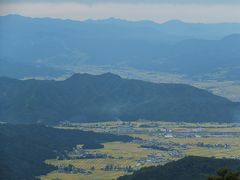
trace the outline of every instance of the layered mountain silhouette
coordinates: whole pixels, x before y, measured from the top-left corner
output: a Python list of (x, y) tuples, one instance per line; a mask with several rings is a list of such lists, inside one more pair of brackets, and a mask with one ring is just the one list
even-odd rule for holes
[[(223, 70), (228, 73), (227, 79), (239, 80), (239, 73), (240, 65), (239, 61), (240, 53), (240, 24), (236, 23), (207, 24), (197, 23), (187, 23), (175, 20), (160, 24), (149, 21), (131, 22), (112, 18), (104, 20), (75, 21), (46, 18), (32, 18), (15, 15), (0, 16), (0, 76), (5, 76), (17, 78), (37, 76), (44, 76), (48, 73), (51, 77), (66, 73), (66, 67), (86, 65), (99, 66), (130, 67), (138, 69), (184, 74), (190, 76), (197, 76)], [(30, 70), (34, 68), (35, 74)]]
[(63, 81), (45, 80), (20, 80), (0, 77), (0, 121), (15, 123), (37, 123), (54, 124), (61, 121), (82, 122), (105, 121), (115, 120), (119, 119), (124, 120), (136, 120), (140, 119), (170, 121), (203, 122), (233, 122), (239, 120), (239, 103), (234, 103), (224, 98), (212, 94), (206, 91), (188, 85), (180, 84), (158, 84), (136, 80), (123, 79), (116, 75), (109, 73), (100, 75), (76, 74)]

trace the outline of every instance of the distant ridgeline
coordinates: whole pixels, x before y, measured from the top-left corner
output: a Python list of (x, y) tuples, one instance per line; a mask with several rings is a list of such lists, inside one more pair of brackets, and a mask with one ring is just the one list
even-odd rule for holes
[(142, 70), (183, 74), (191, 77), (205, 77), (212, 73), (220, 75), (219, 79), (235, 80), (239, 80), (240, 74), (240, 23), (221, 23), (217, 24), (191, 23), (187, 23), (175, 20), (160, 24), (149, 21), (143, 21), (135, 22), (116, 19), (77, 21), (46, 18), (32, 18), (14, 15), (0, 16), (0, 76), (4, 76), (17, 78), (46, 76), (55, 77), (65, 74), (69, 69), (74, 71), (75, 66), (81, 67), (83, 65), (123, 67), (129, 67)]
[(68, 130), (58, 129), (37, 125), (20, 125), (0, 124), (0, 180), (33, 180), (35, 176), (38, 176), (46, 174), (49, 172), (54, 170), (55, 168), (44, 163), (45, 160), (50, 159), (54, 159), (58, 154), (62, 154), (66, 150), (72, 150), (72, 148), (79, 144), (87, 144), (88, 147), (96, 148), (101, 143), (107, 142), (118, 141), (128, 142), (132, 140), (132, 138), (128, 136), (120, 136), (108, 134), (100, 133), (89, 132), (77, 130)]
[(118, 178), (118, 180), (207, 180), (210, 175), (215, 174), (218, 169), (223, 168), (228, 168), (232, 170), (239, 170), (240, 166), (240, 160), (226, 159), (219, 159), (203, 157), (186, 157), (186, 158), (176, 161), (170, 162), (163, 166), (159, 166), (153, 167), (143, 168), (138, 171), (134, 172), (134, 174), (133, 175), (129, 175)]
[(55, 124), (61, 121), (80, 122), (109, 121), (118, 119), (125, 120), (136, 120), (140, 119), (153, 120), (175, 121), (196, 122), (234, 122), (238, 120), (240, 107), (239, 103), (232, 102), (222, 97), (217, 96), (207, 91), (183, 84), (159, 84), (136, 80), (123, 79), (116, 75), (109, 73), (100, 75), (76, 74), (64, 81), (44, 80), (20, 80), (0, 77), (0, 121), (14, 123), (34, 123)]

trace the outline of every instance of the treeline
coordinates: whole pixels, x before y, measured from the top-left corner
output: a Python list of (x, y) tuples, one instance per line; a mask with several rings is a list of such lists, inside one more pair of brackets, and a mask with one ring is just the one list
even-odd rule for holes
[(2, 124), (0, 127), (0, 179), (7, 180), (31, 180), (38, 176), (42, 175), (54, 170), (54, 167), (45, 164), (44, 161), (47, 159), (56, 158), (57, 155), (62, 153), (66, 150), (70, 150), (78, 144), (86, 144), (84, 148), (98, 148), (102, 147), (101, 143), (115, 141), (122, 141), (126, 142), (132, 140), (132, 138), (128, 136), (119, 136), (108, 134), (100, 133), (88, 132), (77, 130), (69, 130), (57, 129), (49, 127), (38, 125), (18, 125)]
[[(133, 173), (133, 175), (129, 175), (118, 178), (118, 180), (160, 180), (158, 179), (165, 180), (205, 180), (209, 178), (215, 178), (213, 179), (208, 179), (211, 180), (220, 180), (222, 179), (218, 176), (212, 176), (210, 177), (211, 174), (215, 174), (219, 169), (223, 167), (227, 167), (230, 169), (234, 170), (234, 171), (240, 168), (240, 160), (226, 159), (221, 159), (202, 157), (195, 157), (191, 156), (177, 161), (170, 162), (163, 166), (157, 166), (145, 168), (140, 169), (140, 170)], [(229, 180), (237, 180), (235, 179), (226, 179)]]
[(226, 168), (220, 168), (216, 173), (216, 175), (209, 176), (208, 179), (209, 180), (240, 180), (240, 171), (233, 171)]

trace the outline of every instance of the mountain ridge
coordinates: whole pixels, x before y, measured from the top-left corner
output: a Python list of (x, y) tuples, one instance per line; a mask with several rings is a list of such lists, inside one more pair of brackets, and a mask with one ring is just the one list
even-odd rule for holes
[(76, 74), (67, 79), (62, 81), (46, 80), (19, 80), (4, 78), (0, 78), (0, 120), (4, 122), (21, 123), (36, 123), (55, 124), (61, 121), (84, 122), (109, 121), (119, 119), (127, 121), (140, 119), (155, 120), (197, 122), (233, 122), (238, 120), (237, 117), (239, 103), (234, 103), (222, 97), (214, 95), (207, 91), (183, 84), (171, 84), (163, 83), (157, 84), (139, 80), (123, 79), (116, 75), (109, 73), (100, 75)]
[(220, 72), (218, 70), (224, 68), (231, 74), (225, 78), (228, 80), (239, 80), (238, 74), (232, 68), (239, 67), (240, 38), (237, 38), (240, 31), (240, 23), (232, 24), (194, 24), (175, 21), (171, 21), (167, 23), (159, 24), (144, 21), (134, 22), (112, 19), (108, 20), (80, 21), (65, 20), (45, 18), (31, 18), (19, 16), (9, 16), (5, 17), (1, 16), (0, 19), (0, 76), (9, 76), (17, 78), (44, 76), (48, 75), (52, 77), (57, 77), (76, 72), (75, 68), (82, 65), (91, 66), (103, 66), (120, 68), (127, 67), (146, 71), (174, 73), (190, 77), (203, 76), (210, 73)]
[(111, 21), (128, 22), (133, 23), (146, 22), (154, 24), (159, 24), (157, 25), (166, 24), (198, 24), (207, 25), (214, 24), (212, 25), (221, 24), (240, 24), (240, 22), (219, 22), (213, 23), (195, 22), (189, 22), (177, 19), (173, 19), (162, 22), (157, 22), (150, 20), (130, 20), (119, 18), (112, 17), (100, 19), (92, 19), (80, 20), (65, 18), (44, 17), (34, 17), (26, 16), (18, 14), (8, 14), (6, 15), (1, 15), (0, 17), (15, 18), (21, 18), (38, 19), (48, 19), (64, 21), (82, 22), (102, 22)]

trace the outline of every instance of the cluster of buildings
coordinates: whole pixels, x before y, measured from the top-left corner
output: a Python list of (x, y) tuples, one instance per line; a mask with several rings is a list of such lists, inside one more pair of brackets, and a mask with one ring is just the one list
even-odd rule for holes
[(202, 132), (202, 128), (196, 128), (180, 130), (173, 130), (165, 128), (160, 128), (162, 129), (158, 129), (152, 132), (151, 133), (152, 136), (168, 138), (197, 138), (201, 137)]
[(234, 156), (229, 156), (226, 158), (231, 159), (235, 159), (240, 160), (240, 156), (236, 156), (238, 155)]
[(225, 149), (229, 149), (232, 147), (228, 144), (206, 144), (202, 142), (199, 142), (195, 145), (198, 147), (210, 148), (208, 149), (213, 148)]
[(127, 166), (123, 167), (115, 166), (112, 164), (106, 164), (108, 165), (104, 165), (106, 166), (102, 168), (102, 170), (107, 171), (120, 171), (129, 172), (133, 172), (133, 168), (131, 166)]
[(183, 152), (176, 150), (168, 152), (169, 156), (180, 159), (181, 158), (182, 158), (186, 156)]
[(103, 153), (95, 152), (91, 152), (90, 150), (90, 152), (85, 150), (81, 147), (77, 146), (77, 147), (72, 149), (74, 150), (70, 153), (69, 154), (69, 159), (89, 159), (104, 158), (113, 158), (113, 157)]
[[(104, 132), (108, 132), (116, 134), (140, 134), (147, 133), (149, 136), (148, 140), (137, 138), (132, 141), (132, 143), (137, 144), (142, 148), (147, 150), (149, 149), (160, 150), (155, 153), (150, 154), (146, 157), (136, 160), (136, 166), (141, 167), (148, 163), (165, 164), (169, 162), (173, 159), (179, 159), (185, 157), (184, 150), (189, 149), (195, 147), (213, 149), (229, 149), (232, 147), (228, 144), (209, 144), (197, 141), (202, 141), (202, 138), (215, 137), (223, 137), (240, 136), (240, 132), (212, 132), (208, 131), (201, 127), (197, 127), (193, 126), (185, 127), (181, 124), (180, 128), (171, 128), (170, 126), (166, 126), (159, 128), (158, 124), (156, 123), (135, 124), (131, 122), (127, 122), (117, 121), (115, 125), (103, 124), (96, 124), (86, 125), (87, 128), (99, 129)], [(106, 159), (108, 158), (123, 159), (123, 157), (113, 157), (109, 155), (103, 153), (91, 151), (84, 150), (82, 147), (78, 146), (71, 151), (68, 155), (68, 159), (88, 159), (101, 158)], [(92, 170), (87, 170), (79, 168), (64, 166), (58, 166), (58, 172), (79, 173), (87, 174), (92, 172)], [(117, 171), (132, 172), (133, 168), (130, 166), (121, 167), (111, 164), (107, 164), (100, 170), (107, 171)], [(183, 143), (179, 143), (173, 142), (172, 138), (200, 138), (195, 140), (193, 144), (191, 141), (182, 141)], [(63, 122), (62, 126), (83, 128), (86, 126), (79, 124), (72, 124), (67, 122)], [(152, 139), (160, 136), (160, 139), (167, 138), (167, 140), (160, 142)], [(240, 156), (232, 156), (227, 158), (240, 159)]]
[(57, 169), (58, 173), (62, 173), (73, 174), (84, 174), (88, 175), (86, 174), (91, 174), (92, 172), (88, 170), (82, 168), (78, 168), (72, 165), (61, 165), (63, 164), (59, 165), (58, 164)]
[(187, 149), (189, 144), (183, 144), (182, 142), (182, 144), (169, 141), (170, 142), (160, 142), (152, 140), (147, 140), (149, 141), (138, 139), (134, 140), (133, 139), (133, 143), (139, 144), (140, 146), (140, 147), (148, 149), (154, 149), (164, 151), (174, 151), (177, 147), (177, 149), (181, 148), (179, 149)]
[(167, 164), (165, 163), (169, 162), (169, 160), (165, 158), (162, 157), (161, 154), (157, 153), (152, 153), (154, 154), (151, 154), (144, 158), (142, 158), (136, 161), (136, 166), (139, 167), (143, 166), (145, 163), (150, 163), (163, 164)]

